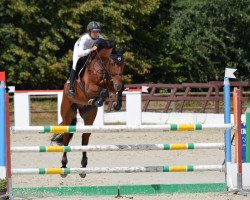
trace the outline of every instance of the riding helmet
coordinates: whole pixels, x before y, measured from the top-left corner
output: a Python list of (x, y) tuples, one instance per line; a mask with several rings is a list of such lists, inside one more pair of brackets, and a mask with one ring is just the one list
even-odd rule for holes
[(88, 32), (93, 31), (99, 31), (100, 32), (101, 31), (101, 27), (99, 23), (95, 21), (91, 21), (87, 26), (87, 30)]

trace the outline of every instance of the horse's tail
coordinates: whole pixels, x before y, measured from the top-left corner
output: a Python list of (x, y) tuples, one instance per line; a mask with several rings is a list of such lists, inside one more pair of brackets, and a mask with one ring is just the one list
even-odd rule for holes
[[(61, 146), (64, 145), (63, 142), (63, 138), (65, 133), (61, 133), (63, 134), (53, 134), (52, 139), (51, 137), (51, 142), (57, 142), (55, 143)], [(76, 125), (77, 119), (75, 118), (73, 119), (72, 120), (70, 125)], [(73, 133), (69, 133), (69, 140), (70, 142), (73, 136)], [(62, 125), (62, 123), (59, 124)]]

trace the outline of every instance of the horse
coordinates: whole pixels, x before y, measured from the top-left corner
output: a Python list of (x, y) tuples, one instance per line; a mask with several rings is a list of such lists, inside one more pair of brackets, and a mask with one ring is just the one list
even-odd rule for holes
[[(116, 95), (117, 102), (113, 106), (115, 110), (120, 110), (122, 103), (122, 93), (124, 89), (124, 85), (122, 80), (122, 76), (124, 67), (124, 55), (125, 51), (116, 49), (116, 44), (112, 41), (102, 39), (98, 41), (97, 47), (97, 51), (89, 55), (86, 62), (88, 66), (79, 74), (81, 74), (74, 84), (75, 90), (75, 96), (68, 96), (69, 83), (64, 84), (63, 96), (61, 106), (61, 113), (62, 121), (60, 125), (76, 125), (77, 121), (76, 115), (78, 110), (80, 115), (83, 120), (85, 125), (92, 125), (96, 117), (97, 113), (98, 107), (102, 106), (105, 101), (111, 94)], [(73, 133), (67, 133), (55, 134), (51, 137), (51, 142), (55, 142), (59, 145), (67, 146), (73, 137)], [(88, 145), (89, 139), (91, 133), (82, 133), (82, 145)], [(81, 167), (86, 168), (88, 160), (86, 152), (82, 152)], [(64, 152), (61, 160), (62, 166), (61, 168), (66, 168), (68, 161), (66, 152)], [(83, 60), (79, 59), (79, 64), (84, 64)], [(87, 175), (83, 173), (79, 175), (83, 178)], [(61, 177), (66, 177), (66, 174), (62, 174)]]

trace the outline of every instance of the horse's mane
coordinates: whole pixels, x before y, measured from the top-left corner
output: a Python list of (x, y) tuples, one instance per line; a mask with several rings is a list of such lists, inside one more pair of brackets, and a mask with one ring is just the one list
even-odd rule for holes
[(114, 41), (110, 40), (107, 40), (100, 38), (96, 41), (95, 45), (97, 45), (97, 50), (98, 52), (103, 49), (112, 49), (110, 48), (114, 49), (116, 47), (116, 43)]
[(100, 38), (99, 38), (95, 44), (98, 48), (97, 49), (98, 52), (103, 49), (110, 49), (112, 48), (111, 56), (110, 56), (116, 63), (121, 64), (124, 62), (124, 58), (123, 55), (125, 51), (123, 50), (118, 50), (116, 47), (116, 42), (115, 42), (111, 40), (107, 40)]

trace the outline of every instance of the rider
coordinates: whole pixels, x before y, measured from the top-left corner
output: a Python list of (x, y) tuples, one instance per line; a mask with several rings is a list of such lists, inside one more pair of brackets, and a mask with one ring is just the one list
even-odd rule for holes
[[(91, 21), (87, 26), (87, 32), (80, 37), (76, 42), (74, 46), (73, 57), (73, 63), (72, 68), (70, 74), (70, 87), (68, 93), (69, 96), (73, 96), (75, 95), (74, 82), (77, 75), (77, 68), (82, 66), (79, 66), (78, 62), (82, 57), (85, 61), (86, 59), (86, 57), (92, 52), (96, 50), (97, 50), (96, 41), (100, 38), (104, 39), (102, 38), (104, 37), (100, 34), (101, 30), (101, 27), (99, 23), (95, 21)], [(85, 63), (84, 63), (85, 65), (87, 64)]]

